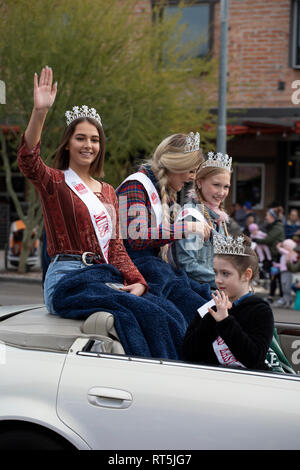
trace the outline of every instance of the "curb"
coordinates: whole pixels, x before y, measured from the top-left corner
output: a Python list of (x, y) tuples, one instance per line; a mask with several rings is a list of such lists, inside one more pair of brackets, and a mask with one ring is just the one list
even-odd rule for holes
[(30, 283), (42, 285), (42, 277), (38, 278), (27, 277), (26, 275), (15, 276), (7, 274), (0, 273), (0, 282), (7, 282), (26, 283)]

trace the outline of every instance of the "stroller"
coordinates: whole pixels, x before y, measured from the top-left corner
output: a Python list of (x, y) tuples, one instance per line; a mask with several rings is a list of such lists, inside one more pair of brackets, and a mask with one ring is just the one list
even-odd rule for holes
[[(11, 266), (18, 267), (19, 263), (19, 260), (22, 248), (22, 243), (24, 230), (26, 226), (22, 220), (17, 220), (11, 224), (8, 243), (5, 247), (5, 269), (9, 270)], [(37, 238), (34, 243), (33, 247), (27, 259), (26, 264), (26, 268), (28, 271), (33, 267), (39, 263), (40, 259), (40, 242)], [(32, 233), (32, 238), (34, 238), (36, 234), (36, 229), (34, 229)]]

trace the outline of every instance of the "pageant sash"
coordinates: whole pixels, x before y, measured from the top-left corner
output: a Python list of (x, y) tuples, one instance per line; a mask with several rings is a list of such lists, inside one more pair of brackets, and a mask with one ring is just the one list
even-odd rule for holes
[[(245, 366), (237, 360), (228, 347), (224, 340), (219, 336), (213, 343), (213, 348), (216, 355), (220, 364), (227, 366), (232, 365), (230, 366), (235, 366), (245, 368)], [(213, 299), (203, 305), (198, 310), (199, 315), (203, 318), (208, 312), (208, 308), (215, 306), (215, 302)]]
[(191, 216), (195, 218), (197, 220), (201, 222), (205, 222), (205, 219), (203, 215), (199, 210), (194, 207), (188, 207), (184, 206), (183, 209), (178, 215), (176, 219), (176, 221), (179, 221), (184, 219), (189, 216)]
[(148, 176), (141, 172), (137, 172), (127, 177), (124, 181), (123, 181), (121, 185), (128, 181), (136, 180), (140, 182), (144, 187), (150, 200), (151, 206), (155, 214), (157, 228), (162, 222), (162, 206), (160, 198), (158, 193), (154, 185)]
[(88, 188), (77, 174), (69, 167), (64, 173), (66, 183), (70, 188), (82, 201), (86, 206), (89, 212), (91, 219), (103, 257), (106, 263), (108, 263), (108, 254), (109, 244), (112, 234), (112, 230), (113, 230), (111, 218), (108, 212), (103, 204), (92, 191)]
[(227, 366), (235, 366), (245, 368), (245, 366), (237, 360), (228, 347), (224, 340), (219, 336), (213, 343), (213, 348), (216, 355), (220, 364)]

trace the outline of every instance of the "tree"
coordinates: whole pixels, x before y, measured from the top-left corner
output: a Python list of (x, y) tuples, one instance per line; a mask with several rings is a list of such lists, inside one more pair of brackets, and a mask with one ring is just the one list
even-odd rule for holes
[[(42, 138), (42, 156), (49, 164), (65, 124), (63, 118), (65, 111), (75, 105), (85, 104), (96, 108), (101, 116), (107, 140), (106, 162), (105, 166), (106, 180), (116, 187), (129, 172), (138, 159), (150, 154), (162, 138), (174, 132), (200, 130), (202, 146), (213, 136), (205, 129), (211, 120), (206, 95), (210, 85), (213, 81), (214, 64), (212, 60), (187, 58), (186, 50), (194, 44), (179, 47), (183, 27), (178, 28), (178, 16), (166, 21), (152, 21), (151, 14), (143, 15), (135, 12), (137, 0), (68, 0), (53, 2), (42, 0), (2, 0), (0, 7), (0, 28), (1, 32), (0, 47), (0, 78), (6, 82), (6, 105), (0, 107), (0, 121), (19, 125), (23, 132), (29, 117), (32, 106), (33, 73), (39, 72), (44, 65), (52, 66), (55, 78), (58, 82), (58, 94), (53, 108), (48, 115)], [(22, 216), (29, 232), (40, 211), (35, 207), (34, 216), (30, 210)], [(25, 270), (26, 250), (30, 249), (29, 244), (24, 251), (19, 270)], [(9, 171), (6, 166), (8, 190), (13, 196), (13, 189), (9, 183)], [(4, 142), (2, 138), (2, 157), (5, 151)]]

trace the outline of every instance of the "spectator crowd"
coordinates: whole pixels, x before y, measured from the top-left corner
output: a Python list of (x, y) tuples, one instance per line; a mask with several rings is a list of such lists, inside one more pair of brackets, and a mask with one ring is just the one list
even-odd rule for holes
[[(259, 260), (260, 274), (260, 278), (268, 281), (269, 287), (269, 294), (267, 298), (268, 302), (275, 306), (290, 307), (293, 305), (293, 293), (300, 292), (300, 282), (297, 280), (293, 283), (293, 274), (300, 271), (300, 218), (298, 208), (291, 208), (287, 214), (285, 212), (282, 206), (275, 202), (269, 206), (263, 220), (258, 214), (249, 200), (243, 203), (236, 203), (231, 214), (231, 218), (234, 224), (238, 225), (240, 232), (248, 236), (252, 241), (252, 247), (256, 252)], [(280, 298), (275, 302), (275, 295), (278, 293)]]

